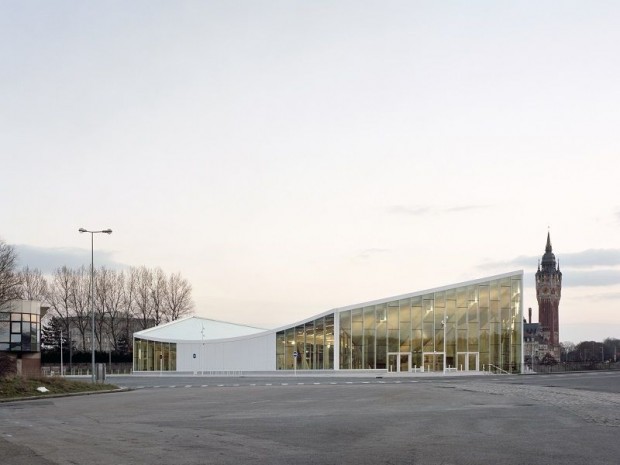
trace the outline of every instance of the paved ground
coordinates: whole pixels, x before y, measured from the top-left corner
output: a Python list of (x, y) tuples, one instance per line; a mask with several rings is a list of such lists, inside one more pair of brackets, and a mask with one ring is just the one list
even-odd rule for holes
[(1, 465), (102, 464), (384, 464), (617, 464), (620, 456), (620, 373), (582, 373), (558, 375), (446, 377), (382, 376), (225, 377), (117, 377), (108, 380), (135, 389), (129, 392), (0, 404), (0, 461)]

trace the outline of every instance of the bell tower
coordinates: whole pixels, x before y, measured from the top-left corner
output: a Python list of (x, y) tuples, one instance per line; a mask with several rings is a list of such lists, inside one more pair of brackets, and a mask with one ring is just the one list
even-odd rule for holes
[(536, 273), (536, 292), (539, 309), (539, 321), (542, 330), (543, 342), (546, 346), (546, 352), (552, 355), (556, 360), (560, 361), (559, 320), (559, 302), (561, 297), (562, 275), (551, 247), (550, 233), (548, 233), (545, 251)]

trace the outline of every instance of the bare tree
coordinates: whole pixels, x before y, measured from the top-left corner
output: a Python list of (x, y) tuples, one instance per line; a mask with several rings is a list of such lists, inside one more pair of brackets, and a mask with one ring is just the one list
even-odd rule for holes
[(73, 307), (74, 316), (72, 320), (72, 326), (76, 328), (80, 335), (82, 347), (83, 351), (87, 349), (86, 341), (86, 337), (91, 326), (92, 317), (91, 312), (91, 273), (84, 265), (73, 271), (73, 283), (71, 291), (71, 299)]
[(136, 278), (135, 297), (135, 312), (134, 314), (138, 321), (142, 329), (147, 329), (150, 325), (153, 319), (153, 313), (151, 293), (153, 277), (153, 273), (145, 267), (140, 267), (135, 273)]
[(121, 333), (121, 322), (124, 311), (124, 273), (112, 270), (108, 270), (107, 282), (107, 297), (105, 301), (106, 324), (107, 330), (107, 336), (110, 348), (117, 349), (118, 339)]
[(20, 299), (29, 300), (48, 301), (48, 282), (39, 269), (31, 269), (26, 265), (18, 274), (20, 282)]
[(166, 297), (167, 286), (166, 285), (166, 278), (165, 274), (161, 268), (157, 268), (152, 272), (151, 291), (151, 297), (153, 313), (153, 317), (155, 321), (155, 325), (157, 326), (165, 321), (165, 310), (164, 301)]
[(69, 332), (71, 320), (75, 314), (73, 299), (75, 280), (74, 272), (65, 266), (59, 268), (53, 273), (49, 295), (49, 302), (54, 314), (58, 317), (64, 331)]
[(95, 336), (97, 340), (99, 351), (103, 351), (104, 330), (106, 326), (106, 312), (110, 291), (110, 270), (103, 267), (95, 271)]
[(137, 290), (139, 278), (139, 272), (138, 268), (130, 268), (124, 279), (123, 286), (123, 320), (124, 320), (119, 338), (117, 340), (117, 345), (120, 338), (124, 339), (125, 343), (129, 344), (130, 342), (133, 331), (132, 321), (136, 313), (136, 306)]
[(192, 288), (191, 284), (178, 273), (171, 275), (168, 279), (165, 297), (166, 313), (169, 321), (173, 321), (192, 313), (193, 308), (193, 304), (191, 296)]
[(11, 300), (18, 299), (20, 290), (20, 280), (19, 276), (16, 272), (16, 268), (17, 256), (13, 248), (0, 239), (0, 305)]

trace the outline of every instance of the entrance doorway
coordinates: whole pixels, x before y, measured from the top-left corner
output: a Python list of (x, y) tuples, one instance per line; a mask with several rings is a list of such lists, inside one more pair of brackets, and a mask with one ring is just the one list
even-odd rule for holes
[(457, 355), (457, 370), (462, 371), (479, 371), (479, 352), (458, 352)]
[(432, 352), (428, 353), (423, 353), (423, 371), (436, 372), (443, 372), (444, 368), (444, 352)]
[(411, 371), (411, 353), (405, 352), (394, 352), (392, 353), (388, 353), (388, 372), (407, 372)]

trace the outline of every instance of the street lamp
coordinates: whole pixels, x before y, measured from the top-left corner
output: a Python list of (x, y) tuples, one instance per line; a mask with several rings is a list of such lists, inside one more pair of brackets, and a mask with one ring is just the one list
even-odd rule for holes
[(94, 303), (94, 234), (100, 233), (111, 234), (113, 230), (108, 229), (97, 231), (90, 231), (80, 227), (79, 232), (82, 233), (91, 233), (91, 341), (92, 363), (92, 384), (96, 383), (95, 370), (95, 326)]
[(445, 316), (443, 320), (441, 322), (443, 330), (443, 346), (444, 344), (443, 351), (443, 371), (444, 375), (446, 373), (447, 353), (446, 329), (447, 324), (449, 317), (450, 316)]

